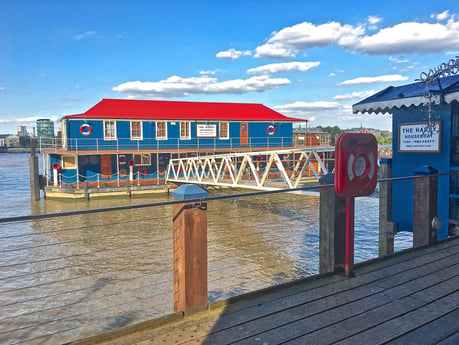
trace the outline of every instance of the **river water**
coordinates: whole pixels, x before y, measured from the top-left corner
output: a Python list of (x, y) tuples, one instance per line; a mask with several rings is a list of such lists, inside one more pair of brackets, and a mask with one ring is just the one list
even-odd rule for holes
[[(121, 211), (1, 224), (0, 230), (0, 343), (58, 344), (112, 330), (173, 312), (172, 269), (172, 206), (160, 206)], [(319, 195), (280, 193), (214, 201), (208, 202), (208, 252), (209, 300), (213, 301), (318, 273), (319, 223)], [(97, 199), (85, 201), (30, 200), (28, 168), (29, 154), (0, 154), (0, 195), (2, 202), (2, 217), (19, 216), (38, 213), (49, 213), (79, 209), (100, 208), (119, 205), (148, 203), (168, 199), (165, 195), (131, 198), (124, 197)], [(364, 197), (356, 200), (356, 233), (355, 256), (357, 262), (376, 257), (378, 249), (378, 198)], [(411, 246), (411, 235), (401, 232), (396, 239), (396, 251)]]

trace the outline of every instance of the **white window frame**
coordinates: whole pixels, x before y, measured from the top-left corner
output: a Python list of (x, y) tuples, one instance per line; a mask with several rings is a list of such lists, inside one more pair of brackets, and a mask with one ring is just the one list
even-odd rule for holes
[[(61, 157), (61, 165), (62, 169), (69, 170), (76, 170), (77, 168), (77, 157), (73, 155), (64, 155), (62, 156)], [(73, 163), (68, 161), (70, 160), (68, 159), (73, 160)]]
[[(168, 138), (168, 132), (167, 125), (167, 121), (156, 121), (156, 127), (155, 125), (156, 133), (156, 139), (159, 140), (167, 140)], [(158, 133), (158, 124), (160, 123), (164, 123), (165, 127), (165, 135), (163, 136), (159, 136)]]
[[(143, 140), (143, 122), (141, 121), (130, 121), (130, 130), (131, 140)], [(133, 133), (133, 123), (139, 123), (140, 125), (140, 136), (134, 136)]]
[[(190, 140), (191, 138), (191, 123), (189, 122), (180, 122), (180, 139), (183, 140)], [(184, 136), (182, 134), (182, 126), (189, 127), (187, 129), (188, 134)]]
[(151, 155), (149, 154), (143, 154), (133, 153), (132, 156), (135, 166), (151, 166)]
[[(219, 122), (219, 139), (229, 139), (229, 122)], [(221, 124), (224, 123), (225, 123), (227, 127), (227, 129), (226, 136), (221, 136)]]
[[(116, 140), (117, 138), (117, 130), (116, 121), (114, 120), (104, 120), (103, 122), (104, 140)], [(113, 136), (107, 136), (107, 125), (108, 125), (111, 124), (113, 125)]]

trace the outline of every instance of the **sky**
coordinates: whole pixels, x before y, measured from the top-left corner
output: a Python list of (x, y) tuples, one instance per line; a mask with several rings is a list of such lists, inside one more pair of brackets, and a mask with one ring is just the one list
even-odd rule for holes
[(396, 86), (415, 82), (419, 75), (459, 55), (459, 4), (458, 0), (376, 1), (233, 0), (229, 1), (205, 0), (138, 0), (134, 1), (122, 0), (0, 0), (0, 134), (15, 133), (17, 125), (26, 125), (29, 132), (36, 126), (36, 119), (47, 118), (57, 121), (63, 116), (83, 113), (104, 98), (261, 103), (287, 116), (307, 119), (309, 127), (321, 126), (358, 127), (391, 129), (391, 114), (352, 114), (352, 105), (370, 95), (391, 85)]

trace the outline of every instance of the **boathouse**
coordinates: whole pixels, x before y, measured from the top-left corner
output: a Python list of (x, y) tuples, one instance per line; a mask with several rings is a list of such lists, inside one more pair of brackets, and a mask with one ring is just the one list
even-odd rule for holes
[(111, 99), (104, 99), (82, 114), (63, 116), (61, 126), (62, 136), (59, 140), (41, 141), (40, 150), (45, 154), (48, 180), (61, 184), (78, 184), (84, 181), (97, 181), (105, 184), (122, 179), (140, 180), (163, 179), (169, 160), (173, 158), (231, 152), (290, 148), (294, 145), (293, 136), (293, 122), (307, 122), (303, 119), (287, 117), (261, 104), (196, 102), (141, 100)]
[[(395, 87), (390, 86), (367, 98), (353, 105), (353, 112), (374, 114), (387, 113), (392, 113), (393, 150), (392, 173), (393, 178), (412, 176), (420, 166), (430, 166), (440, 173), (453, 173), (459, 170), (459, 75), (451, 75), (444, 77), (430, 78), (414, 83)], [(438, 215), (444, 224), (437, 234), (438, 238), (444, 238), (448, 236), (448, 226), (456, 226), (459, 222), (459, 176), (453, 175), (439, 177), (438, 190), (439, 194), (438, 209)], [(413, 181), (394, 181), (392, 191), (393, 198), (392, 219), (396, 224), (398, 230), (413, 231)]]

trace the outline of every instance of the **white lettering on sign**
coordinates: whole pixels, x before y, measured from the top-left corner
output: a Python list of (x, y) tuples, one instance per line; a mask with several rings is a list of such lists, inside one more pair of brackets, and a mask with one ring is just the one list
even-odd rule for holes
[(216, 137), (217, 135), (217, 125), (215, 124), (197, 124), (197, 137)]
[(441, 152), (441, 122), (437, 121), (438, 122), (426, 123), (428, 122), (405, 124), (399, 124), (399, 152)]

